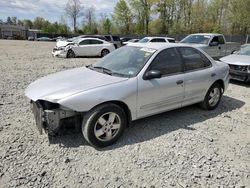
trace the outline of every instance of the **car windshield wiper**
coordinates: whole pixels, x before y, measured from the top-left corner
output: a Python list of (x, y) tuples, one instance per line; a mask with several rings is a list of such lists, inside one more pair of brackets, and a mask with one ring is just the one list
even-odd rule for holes
[(124, 74), (111, 71), (111, 70), (104, 67), (98, 66), (89, 65), (87, 66), (86, 67), (92, 70), (97, 69), (97, 70), (101, 70), (102, 72), (103, 73), (114, 76), (124, 77), (128, 77), (128, 76)]
[(89, 66), (85, 66), (88, 68), (92, 70), (98, 69), (96, 70), (101, 70), (103, 74), (104, 73), (110, 75), (114, 74), (113, 73), (112, 71), (104, 67), (99, 66), (87, 65)]

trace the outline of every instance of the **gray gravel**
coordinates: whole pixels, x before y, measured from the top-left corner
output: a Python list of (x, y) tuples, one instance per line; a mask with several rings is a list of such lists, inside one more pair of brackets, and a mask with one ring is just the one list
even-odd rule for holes
[(87, 144), (80, 133), (74, 130), (64, 130), (62, 135), (54, 138), (49, 138), (45, 135), (39, 135), (36, 129), (34, 119), (29, 107), (29, 101), (24, 95), (24, 89), (33, 81), (42, 76), (55, 72), (96, 62), (99, 58), (84, 58), (68, 59), (52, 58), (50, 52), (56, 43), (40, 42), (16, 41), (0, 40), (0, 139), (0, 187), (110, 187), (232, 187), (250, 187), (250, 85), (235, 82), (231, 83), (218, 108), (213, 111), (203, 111), (195, 105), (144, 119), (134, 122), (125, 132), (121, 139), (114, 145), (101, 150), (97, 150)]

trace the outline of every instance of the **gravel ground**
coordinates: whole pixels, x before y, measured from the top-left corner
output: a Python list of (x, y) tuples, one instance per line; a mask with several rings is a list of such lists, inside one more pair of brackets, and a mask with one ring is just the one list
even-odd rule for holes
[(87, 144), (80, 133), (74, 130), (65, 130), (63, 135), (48, 139), (47, 135), (39, 135), (36, 129), (34, 119), (29, 107), (29, 101), (24, 95), (24, 89), (33, 81), (42, 76), (55, 72), (96, 62), (99, 58), (84, 58), (68, 59), (52, 58), (50, 52), (56, 43), (40, 42), (14, 41), (0, 40), (0, 130), (0, 187), (110, 187), (238, 187), (250, 187), (250, 85), (235, 82), (231, 83), (218, 108), (213, 111), (204, 111), (195, 105), (133, 122), (119, 141), (114, 145), (101, 150), (97, 150)]

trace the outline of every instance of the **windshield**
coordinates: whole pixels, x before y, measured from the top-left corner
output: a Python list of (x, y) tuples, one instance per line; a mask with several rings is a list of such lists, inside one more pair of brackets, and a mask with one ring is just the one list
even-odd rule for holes
[(138, 41), (140, 43), (145, 43), (149, 42), (149, 39), (148, 38), (144, 38)]
[(209, 40), (210, 40), (211, 36), (207, 35), (191, 35), (189, 36), (188, 36), (181, 41), (180, 43), (189, 43), (204, 44), (208, 44)]
[(250, 45), (242, 45), (240, 50), (239, 53), (241, 55), (245, 55), (250, 56)]
[(147, 48), (135, 47), (130, 46), (126, 46), (116, 50), (103, 58), (98, 62), (89, 67), (89, 68), (94, 69), (96, 68), (97, 72), (101, 68), (106, 70), (106, 72), (103, 71), (105, 74), (107, 71), (111, 74), (117, 76), (129, 77), (133, 77), (137, 75), (144, 66), (146, 63), (156, 50)]

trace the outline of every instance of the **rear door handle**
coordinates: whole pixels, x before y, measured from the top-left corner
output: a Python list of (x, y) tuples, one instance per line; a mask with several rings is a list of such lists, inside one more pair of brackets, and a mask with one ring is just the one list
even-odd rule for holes
[(212, 73), (211, 76), (212, 77), (216, 76), (216, 73)]
[(182, 80), (180, 80), (175, 83), (178, 85), (183, 84), (184, 81)]

